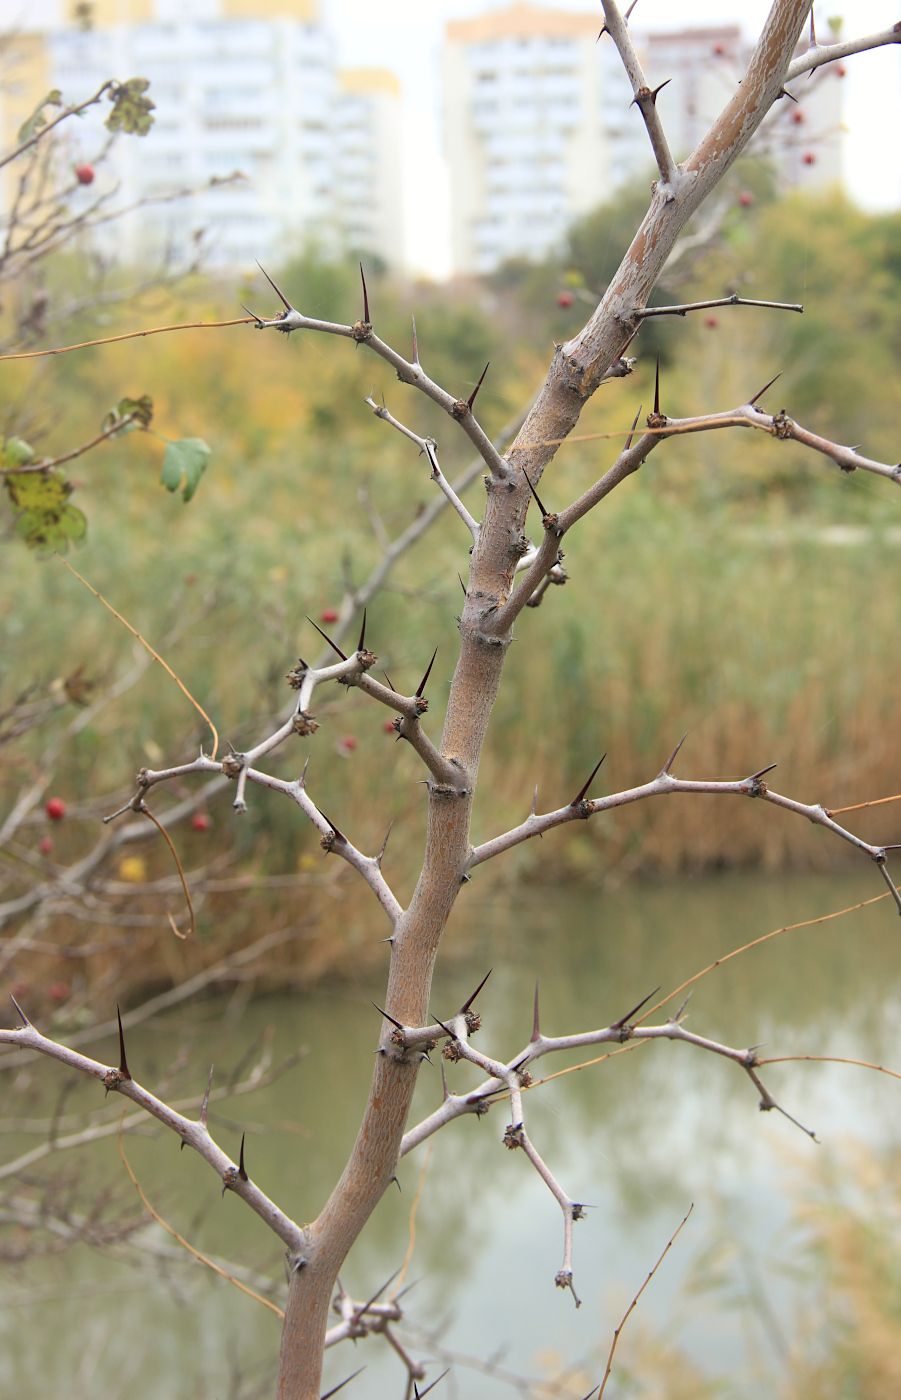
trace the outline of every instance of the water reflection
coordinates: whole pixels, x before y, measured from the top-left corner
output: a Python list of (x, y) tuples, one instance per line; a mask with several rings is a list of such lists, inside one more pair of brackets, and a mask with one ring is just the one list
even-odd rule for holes
[[(814, 1164), (819, 1149), (777, 1113), (759, 1114), (756, 1090), (737, 1066), (681, 1045), (651, 1045), (547, 1084), (527, 1099), (530, 1135), (571, 1194), (595, 1207), (576, 1229), (576, 1282), (584, 1307), (552, 1286), (563, 1246), (559, 1213), (522, 1154), (502, 1149), (505, 1107), (452, 1125), (436, 1141), (420, 1206), (411, 1305), (423, 1323), (449, 1318), (444, 1343), (486, 1357), (507, 1343), (506, 1365), (534, 1373), (538, 1354), (552, 1349), (569, 1359), (605, 1354), (614, 1324), (692, 1200), (695, 1215), (640, 1305), (642, 1325), (665, 1329), (712, 1372), (727, 1372), (745, 1395), (780, 1366), (800, 1285), (770, 1267), (771, 1256), (789, 1251), (789, 1171)], [(504, 1059), (529, 1040), (536, 977), (540, 984), (542, 1030), (551, 1035), (608, 1024), (659, 984), (667, 991), (721, 954), (773, 928), (829, 912), (878, 893), (866, 871), (859, 879), (728, 877), (596, 893), (536, 889), (488, 899), (468, 890), (456, 913), (432, 1001), (437, 1015), (457, 1007), (493, 965), (480, 1005), (484, 1023), (477, 1044)], [(278, 1343), (278, 1319), (189, 1263), (131, 1264), (78, 1249), (9, 1276), (0, 1301), (0, 1390), (5, 1394), (169, 1400), (247, 1394), (268, 1372)], [(297, 1070), (259, 1094), (222, 1104), (213, 1130), (234, 1156), (244, 1130), (248, 1172), (296, 1219), (317, 1212), (349, 1151), (365, 1098), (382, 982), (362, 975), (351, 986), (253, 1003), (235, 1020), (224, 1001), (181, 1012), (128, 1037), (131, 1072), (150, 1086), (187, 1044), (194, 1077), (178, 1076), (179, 1094), (200, 1088), (211, 1059), (225, 1075), (269, 1025), (275, 1027), (275, 1060), (304, 1043), (310, 1051)], [(842, 1055), (901, 1067), (897, 917), (887, 900), (846, 918), (785, 934), (711, 974), (696, 986), (690, 1028), (736, 1045), (765, 1043), (764, 1054)], [(128, 1140), (128, 1153), (153, 1203), (197, 1245), (278, 1277), (283, 1261), (259, 1222), (229, 1194), (223, 1199), (206, 1165), (163, 1134)], [(894, 1140), (901, 1084), (846, 1066), (796, 1063), (769, 1067), (764, 1078), (781, 1103), (828, 1144), (850, 1133), (877, 1148)], [(400, 1264), (407, 1244), (407, 1220), (426, 1149), (421, 1146), (400, 1165), (400, 1189), (384, 1199), (346, 1268), (345, 1283), (354, 1296), (366, 1296)], [(365, 1400), (403, 1394), (398, 1362), (369, 1343), (328, 1359), (330, 1383), (367, 1362), (351, 1393)], [(113, 1139), (44, 1165), (44, 1170), (130, 1197)], [(42, 1065), (33, 1075), (34, 1114), (50, 1112), (59, 1087), (57, 1068)], [(486, 1378), (460, 1372), (456, 1393), (473, 1400), (511, 1393)], [(440, 1068), (421, 1075), (416, 1114), (423, 1117), (441, 1098)], [(469, 1066), (446, 1066), (455, 1091), (477, 1081)], [(95, 1103), (96, 1089), (78, 1085), (66, 1112)], [(740, 1284), (749, 1306), (729, 1310), (727, 1292)], [(5, 1158), (35, 1142), (6, 1139)], [(720, 1288), (723, 1251), (733, 1260)]]

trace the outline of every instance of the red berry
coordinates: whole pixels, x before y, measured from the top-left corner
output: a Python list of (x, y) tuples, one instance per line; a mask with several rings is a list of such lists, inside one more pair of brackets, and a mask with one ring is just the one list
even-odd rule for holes
[(739, 198), (739, 204), (743, 207), (749, 207), (753, 205), (754, 201), (754, 195), (749, 191), (745, 190), (740, 193)]
[(792, 113), (792, 121), (796, 124), (802, 124), (805, 119), (804, 112), (799, 108), (795, 108)]
[(52, 983), (47, 992), (50, 999), (57, 1001), (64, 1001), (70, 996), (70, 989), (68, 984), (62, 982)]
[(342, 738), (341, 743), (342, 748), (348, 751), (353, 751), (357, 746), (357, 740), (355, 736), (351, 735), (347, 735)]
[(54, 850), (54, 844), (52, 839), (48, 836), (44, 836), (39, 843), (39, 849), (44, 855), (48, 855)]
[(561, 291), (557, 297), (557, 305), (562, 308), (566, 309), (572, 306), (574, 301), (574, 296), (572, 292), (568, 291)]
[(726, 51), (725, 45), (722, 43), (716, 43), (713, 47), (712, 53), (717, 56), (723, 56)]
[(190, 824), (193, 830), (199, 832), (204, 832), (210, 829), (211, 821), (209, 815), (203, 812), (197, 812), (192, 815)]
[(333, 608), (326, 608), (321, 613), (321, 621), (328, 623), (336, 623), (339, 619), (339, 612)]
[(383, 723), (382, 728), (384, 733), (394, 733), (394, 721), (387, 719)]
[(817, 159), (815, 153), (809, 151), (804, 153), (802, 158), (804, 165), (811, 166), (815, 164)]
[(705, 320), (705, 326), (712, 329), (718, 327), (719, 323), (718, 318), (714, 316), (708, 316)]
[(74, 172), (77, 180), (82, 185), (86, 186), (91, 184), (95, 178), (95, 172), (93, 166), (87, 162), (75, 168)]
[(45, 812), (48, 818), (53, 821), (61, 821), (66, 815), (66, 805), (60, 797), (49, 798), (45, 805)]
[(833, 71), (837, 77), (842, 78), (846, 75), (846, 69), (844, 65), (838, 63)]

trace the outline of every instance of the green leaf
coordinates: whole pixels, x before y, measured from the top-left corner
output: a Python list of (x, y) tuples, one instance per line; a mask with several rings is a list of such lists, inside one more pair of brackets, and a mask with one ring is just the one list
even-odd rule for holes
[(6, 468), (15, 468), (26, 464), (31, 461), (34, 455), (34, 449), (25, 441), (17, 437), (12, 437), (4, 443), (1, 456), (2, 460), (2, 466)]
[(186, 503), (193, 497), (201, 477), (206, 469), (211, 450), (203, 440), (196, 438), (185, 438), (168, 444), (165, 452), (161, 475), (161, 483), (171, 492), (179, 490), (184, 479), (183, 499)]
[(149, 79), (137, 77), (117, 85), (111, 89), (113, 105), (105, 124), (110, 131), (143, 136), (147, 134), (155, 119), (151, 114), (156, 105), (148, 98), (143, 95), (150, 86)]
[(21, 145), (33, 139), (37, 134), (47, 123), (47, 119), (44, 114), (44, 108), (49, 105), (62, 107), (62, 96), (60, 90), (54, 89), (45, 96), (28, 119), (20, 128), (17, 134), (17, 143)]
[(101, 431), (106, 432), (120, 420), (132, 414), (132, 421), (121, 429), (122, 432), (132, 431), (137, 424), (147, 428), (153, 416), (153, 402), (149, 395), (144, 394), (140, 399), (124, 397), (116, 406), (108, 412), (103, 421)]
[(70, 544), (83, 540), (87, 530), (87, 520), (80, 510), (70, 505), (66, 505), (57, 511), (26, 511), (17, 518), (15, 529), (28, 548), (49, 552), (55, 550), (65, 552)]
[(87, 522), (82, 512), (67, 502), (73, 488), (58, 470), (11, 473), (3, 480), (12, 505), (17, 514), (16, 529), (19, 536), (29, 548), (48, 551), (67, 549), (69, 544), (83, 538), (86, 532)]

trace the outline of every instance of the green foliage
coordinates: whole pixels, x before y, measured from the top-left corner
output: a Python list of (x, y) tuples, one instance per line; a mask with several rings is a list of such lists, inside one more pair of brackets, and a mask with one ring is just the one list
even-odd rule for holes
[(106, 432), (117, 423), (126, 418), (130, 418), (131, 422), (124, 425), (121, 431), (126, 432), (132, 430), (139, 425), (144, 428), (148, 427), (153, 417), (153, 402), (150, 396), (145, 394), (139, 399), (134, 399), (127, 397), (122, 398), (114, 408), (109, 410), (102, 423), (102, 431)]
[(137, 77), (120, 84), (115, 84), (111, 90), (113, 105), (105, 124), (112, 133), (120, 132), (142, 136), (148, 133), (155, 119), (152, 114), (156, 104), (144, 95), (151, 84), (148, 79)]
[(67, 502), (73, 488), (58, 470), (48, 469), (41, 471), (20, 471), (7, 474), (4, 483), (16, 515), (16, 532), (28, 548), (43, 551), (66, 550), (70, 544), (82, 540), (86, 532), (86, 521), (82, 512)]
[(22, 145), (32, 140), (47, 124), (47, 118), (44, 113), (45, 107), (50, 106), (62, 107), (62, 93), (57, 89), (53, 89), (42, 100), (31, 115), (20, 128), (17, 134), (17, 144)]
[(212, 449), (200, 438), (184, 438), (167, 444), (161, 474), (161, 483), (171, 492), (175, 492), (184, 484), (182, 495), (185, 503), (191, 500), (206, 469)]

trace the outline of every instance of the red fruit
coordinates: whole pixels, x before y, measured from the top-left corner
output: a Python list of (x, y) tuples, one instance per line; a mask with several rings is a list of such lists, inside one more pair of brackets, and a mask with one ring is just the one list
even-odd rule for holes
[(383, 723), (382, 728), (384, 733), (394, 733), (394, 721), (387, 719)]
[(322, 621), (326, 623), (336, 623), (339, 619), (339, 612), (333, 608), (327, 608), (322, 611), (320, 616)]
[(50, 999), (56, 1001), (64, 1001), (70, 996), (70, 989), (68, 984), (62, 982), (52, 983), (48, 989), (47, 994)]
[(705, 326), (712, 329), (718, 327), (719, 323), (718, 318), (714, 316), (708, 316), (705, 320)]
[(833, 70), (837, 77), (842, 78), (846, 75), (846, 69), (844, 65), (838, 64)]
[(194, 831), (203, 832), (210, 830), (211, 822), (209, 815), (203, 812), (195, 812), (191, 819), (191, 826)]
[(726, 51), (724, 43), (716, 43), (713, 47), (712, 53), (717, 56), (723, 56)]
[(45, 805), (45, 812), (48, 818), (53, 821), (61, 821), (66, 815), (66, 805), (60, 797), (49, 798)]
[(561, 291), (557, 297), (557, 305), (562, 308), (566, 309), (572, 306), (574, 301), (574, 296), (572, 292), (568, 291)]
[(795, 108), (792, 113), (792, 121), (796, 124), (802, 124), (805, 119), (804, 112), (799, 108)]
[(745, 190), (740, 193), (739, 198), (739, 204), (743, 207), (749, 207), (753, 205), (754, 201), (754, 195), (749, 191)]
[(815, 153), (809, 151), (804, 153), (802, 160), (805, 165), (810, 166), (815, 165), (817, 157), (816, 157)]
[(53, 840), (48, 836), (44, 836), (39, 843), (39, 849), (44, 855), (48, 855), (53, 851), (54, 847)]
[(90, 163), (85, 163), (75, 168), (74, 172), (77, 180), (82, 185), (86, 186), (91, 184), (95, 178), (95, 172), (93, 167)]
[(353, 751), (357, 746), (357, 740), (355, 736), (351, 735), (347, 735), (342, 738), (341, 743), (342, 748), (348, 751)]

